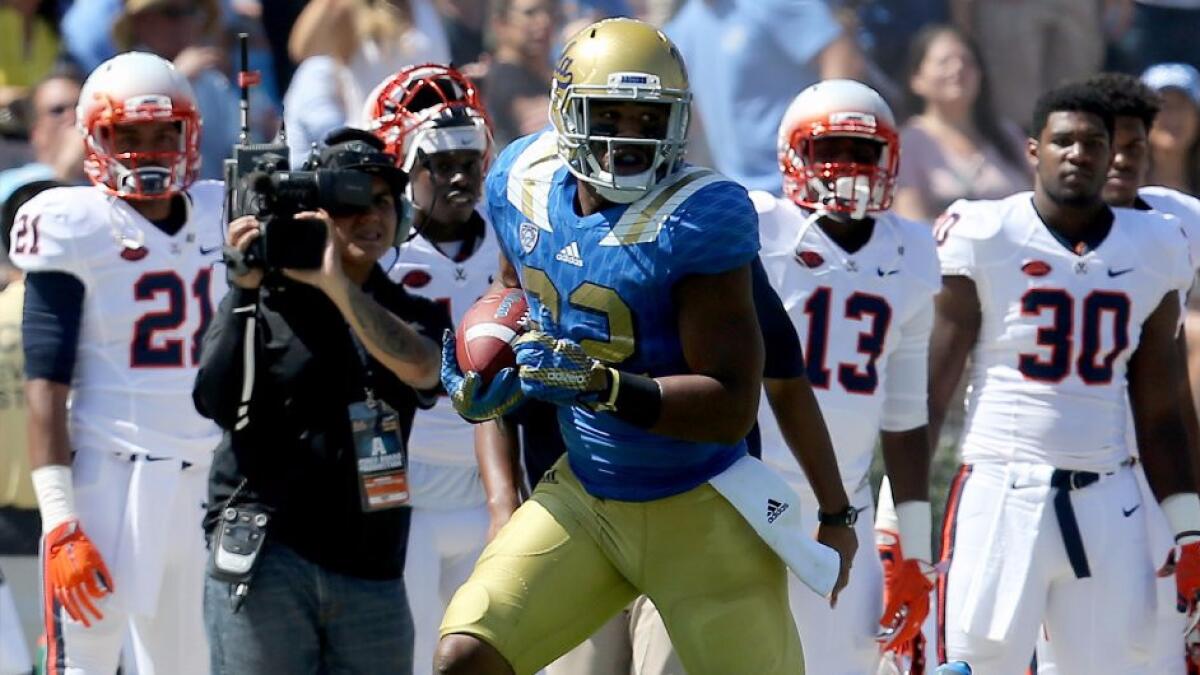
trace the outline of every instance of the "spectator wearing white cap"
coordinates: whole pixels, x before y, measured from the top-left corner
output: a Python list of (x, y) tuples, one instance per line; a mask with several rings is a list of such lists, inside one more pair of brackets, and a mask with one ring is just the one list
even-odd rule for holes
[(1194, 195), (1200, 195), (1200, 71), (1186, 63), (1162, 63), (1149, 67), (1140, 78), (1145, 84), (1159, 92), (1162, 99), (1162, 106), (1150, 132), (1149, 139), (1152, 156), (1152, 165), (1147, 183), (1169, 187)]

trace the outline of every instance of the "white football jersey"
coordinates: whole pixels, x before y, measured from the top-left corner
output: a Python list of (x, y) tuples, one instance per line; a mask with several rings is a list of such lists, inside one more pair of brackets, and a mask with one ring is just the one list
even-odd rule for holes
[[(433, 299), (446, 305), (456, 325), (462, 316), (488, 289), (498, 268), (499, 250), (495, 236), (485, 220), (481, 220), (482, 227), (472, 249), (460, 253), (453, 258), (423, 237), (417, 236), (401, 247), (398, 258), (389, 269), (390, 278), (403, 285), (408, 292)], [(419, 412), (415, 418), (409, 441), (409, 452), (413, 458), (427, 463), (475, 466), (473, 426), (467, 423), (457, 414), (446, 396), (440, 396), (431, 410)]]
[(220, 182), (202, 180), (185, 192), (188, 211), (185, 225), (170, 237), (124, 202), (92, 186), (55, 188), (41, 193), (22, 207), (15, 220), (10, 255), (15, 264), (27, 272), (61, 271), (76, 276), (85, 287), (76, 362), (73, 374), (69, 412), (71, 441), (75, 450), (101, 450), (179, 458), (207, 465), (222, 433), (217, 426), (197, 413), (192, 398), (203, 334), (226, 287), (224, 268), (212, 267), (221, 258), (223, 189)]
[[(1179, 226), (1188, 242), (1190, 259), (1193, 269), (1200, 269), (1200, 200), (1174, 189), (1158, 186), (1147, 186), (1138, 189), (1138, 197), (1156, 212), (1177, 219)], [(1130, 408), (1128, 417), (1126, 434), (1128, 447), (1137, 455), (1136, 433)], [(1186, 308), (1187, 298), (1181, 295), (1181, 300)]]
[(1061, 243), (1043, 223), (1033, 207), (1032, 193), (1024, 192), (999, 201), (961, 201), (951, 205), (935, 227), (943, 276), (967, 276), (974, 281), (981, 309), (981, 324), (972, 360), (962, 462), (1027, 461), (1073, 470), (1108, 471), (1130, 456), (1126, 440), (1127, 423), (1126, 376), (1128, 360), (1138, 347), (1142, 325), (1169, 292), (1186, 293), (1192, 278), (1187, 243), (1176, 221), (1154, 213), (1115, 208), (1112, 229), (1098, 247), (1080, 256)]
[(1174, 189), (1158, 186), (1149, 186), (1138, 189), (1138, 196), (1156, 212), (1176, 217), (1184, 235), (1188, 239), (1190, 257), (1193, 268), (1200, 270), (1200, 199)]
[[(796, 327), (803, 347), (806, 368), (835, 448), (843, 481), (854, 488), (867, 476), (879, 430), (900, 431), (916, 428), (927, 422), (927, 355), (933, 315), (932, 296), (941, 288), (938, 263), (930, 227), (888, 213), (878, 214), (870, 241), (853, 253), (844, 252), (805, 212), (789, 200), (756, 191), (751, 195), (760, 218), (761, 257), (767, 274)], [(802, 483), (805, 479), (787, 446), (765, 397), (759, 411), (764, 460), (786, 475), (789, 481)]]

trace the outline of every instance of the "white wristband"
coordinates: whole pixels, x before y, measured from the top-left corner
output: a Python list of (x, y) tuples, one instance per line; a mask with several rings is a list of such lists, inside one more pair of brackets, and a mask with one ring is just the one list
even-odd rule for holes
[(74, 504), (71, 467), (61, 465), (47, 465), (33, 470), (31, 474), (33, 485), (40, 511), (43, 532), (49, 532), (62, 523), (77, 517)]
[(896, 512), (899, 525), (898, 531), (902, 553), (906, 559), (914, 559), (927, 563), (932, 563), (931, 538), (931, 503), (926, 501), (909, 501), (896, 505)]
[(899, 532), (899, 523), (888, 477), (884, 476), (881, 482), (878, 501), (876, 505), (874, 529)]
[(1185, 544), (1200, 540), (1200, 496), (1196, 493), (1180, 493), (1169, 496), (1161, 502), (1161, 506), (1178, 544)]

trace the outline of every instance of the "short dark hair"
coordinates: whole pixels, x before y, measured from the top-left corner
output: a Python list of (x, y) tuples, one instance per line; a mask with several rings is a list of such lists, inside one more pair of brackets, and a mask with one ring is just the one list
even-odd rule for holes
[(57, 64), (47, 73), (36, 82), (31, 89), (31, 94), (43, 85), (52, 81), (63, 80), (71, 81), (81, 88), (86, 79), (77, 66), (69, 62), (63, 62)]
[(1044, 130), (1049, 117), (1053, 112), (1072, 112), (1092, 114), (1101, 118), (1109, 138), (1113, 135), (1114, 125), (1114, 114), (1101, 93), (1084, 82), (1075, 81), (1054, 88), (1041, 95), (1036, 102), (1032, 120), (1031, 135), (1036, 138)]
[[(492, 0), (491, 5), (491, 15), (493, 19), (497, 19), (501, 21), (507, 22), (507, 18), (512, 6), (512, 0)], [(561, 9), (562, 0), (552, 0), (557, 9)]]
[(1161, 107), (1161, 99), (1158, 93), (1133, 76), (1125, 73), (1103, 72), (1092, 76), (1084, 80), (1084, 84), (1093, 88), (1100, 93), (1115, 117), (1134, 117), (1140, 119), (1149, 131)]

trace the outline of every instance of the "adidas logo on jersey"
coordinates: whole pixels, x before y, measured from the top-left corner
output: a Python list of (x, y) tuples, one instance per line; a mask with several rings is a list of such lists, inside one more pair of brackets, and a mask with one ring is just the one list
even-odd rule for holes
[(789, 508), (789, 504), (768, 498), (767, 503), (767, 520), (769, 524), (773, 523), (780, 515)]
[(583, 263), (577, 243), (572, 242), (557, 253), (555, 259), (558, 261), (578, 267), (582, 267)]

